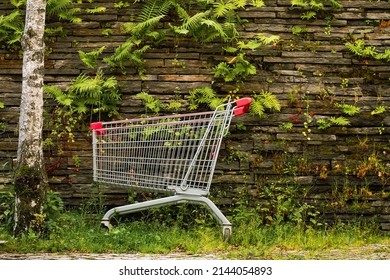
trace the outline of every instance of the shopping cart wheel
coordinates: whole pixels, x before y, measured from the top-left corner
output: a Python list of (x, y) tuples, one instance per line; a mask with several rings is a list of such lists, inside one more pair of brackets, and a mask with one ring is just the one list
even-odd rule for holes
[(228, 226), (223, 226), (223, 238), (225, 241), (229, 239), (231, 235), (232, 231), (232, 226), (230, 225)]
[(113, 227), (112, 226), (110, 222), (111, 221), (106, 220), (102, 220), (101, 223), (101, 225), (104, 229), (109, 230)]

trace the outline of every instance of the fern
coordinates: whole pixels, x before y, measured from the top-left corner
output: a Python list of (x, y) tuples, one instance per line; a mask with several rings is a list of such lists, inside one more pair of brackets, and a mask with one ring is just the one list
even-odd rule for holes
[(169, 11), (173, 4), (173, 1), (169, 0), (146, 0), (142, 11), (139, 17), (141, 21), (147, 21), (153, 18), (167, 15)]
[(308, 7), (308, 3), (306, 1), (302, 0), (291, 0), (291, 5), (294, 6), (304, 7)]
[(202, 24), (202, 20), (210, 14), (210, 11), (206, 11), (204, 12), (200, 12), (184, 20), (184, 23), (179, 27), (175, 27), (174, 30), (176, 33), (185, 34), (186, 34), (192, 31), (194, 33)]
[(93, 51), (86, 53), (80, 50), (78, 51), (80, 58), (85, 65), (93, 69), (95, 69), (97, 65), (97, 62), (96, 62), (100, 54), (104, 51), (105, 47), (104, 46), (100, 48), (94, 51)]
[(379, 106), (376, 108), (372, 111), (371, 110), (371, 115), (376, 115), (381, 114), (386, 112), (387, 110), (386, 106)]
[(317, 121), (318, 127), (320, 129), (326, 129), (331, 127), (332, 125), (332, 123), (327, 119), (321, 119)]
[(101, 13), (106, 11), (106, 8), (104, 7), (97, 7), (93, 8), (84, 10), (88, 13), (92, 14)]
[(249, 49), (254, 50), (258, 48), (263, 45), (262, 43), (257, 40), (251, 40), (247, 42), (246, 43), (242, 41), (238, 42), (238, 44), (237, 44), (240, 49)]
[(226, 99), (221, 99), (217, 97), (215, 92), (211, 87), (207, 86), (206, 87), (194, 89), (189, 92), (189, 96), (187, 98), (189, 102), (189, 109), (192, 110), (196, 110), (203, 105), (206, 105), (207, 108), (215, 109), (218, 105), (222, 104), (222, 102)]
[(14, 47), (15, 43), (19, 43), (23, 34), (24, 24), (22, 16), (20, 14), (19, 10), (15, 10), (10, 14), (5, 16), (1, 15), (0, 18), (0, 42), (5, 41), (6, 41), (8, 49)]
[(161, 19), (165, 17), (165, 15), (161, 15), (146, 20), (136, 24), (132, 23), (126, 23), (122, 24), (122, 29), (124, 33), (133, 35), (136, 38), (141, 38), (147, 33), (161, 21)]
[(387, 60), (385, 61), (390, 62), (390, 49), (387, 49), (383, 52), (385, 53), (377, 54), (375, 58), (381, 60)]
[(335, 0), (329, 0), (330, 3), (333, 8), (338, 9), (342, 8), (343, 7), (342, 4)]
[(250, 4), (255, 7), (261, 7), (265, 6), (265, 4), (263, 0), (251, 0)]
[(309, 20), (312, 19), (316, 18), (317, 12), (313, 11), (309, 11), (309, 12), (304, 13), (301, 15), (301, 19)]
[(56, 100), (60, 105), (69, 107), (72, 110), (81, 114), (89, 112), (94, 113), (102, 111), (106, 112), (110, 115), (117, 114), (117, 104), (121, 97), (117, 82), (114, 77), (104, 79), (102, 71), (98, 71), (95, 77), (91, 77), (85, 74), (80, 74), (76, 79), (69, 87), (67, 91), (63, 92), (58, 88), (51, 86), (45, 86), (45, 92)]
[(276, 35), (272, 35), (268, 36), (265, 34), (261, 33), (257, 35), (257, 39), (264, 45), (268, 45), (276, 43), (280, 40), (280, 37)]
[(10, 0), (10, 3), (17, 8), (18, 8), (26, 4), (26, 0)]
[(141, 92), (137, 94), (136, 97), (142, 100), (143, 100), (145, 107), (146, 111), (148, 109), (152, 111), (153, 113), (158, 114), (162, 107), (162, 104), (160, 100), (155, 98), (147, 93), (145, 92)]
[(364, 58), (369, 57), (376, 57), (377, 55), (375, 46), (365, 46), (365, 42), (364, 39), (360, 39), (350, 43), (352, 42), (348, 42), (345, 44), (348, 49), (354, 54), (356, 55)]
[(258, 116), (261, 118), (264, 118), (266, 116), (265, 111), (265, 109), (261, 101), (257, 100), (253, 100), (250, 106), (250, 110), (251, 114)]
[(137, 50), (137, 42), (130, 38), (124, 43), (115, 49), (114, 54), (109, 57), (106, 57), (102, 60), (114, 67), (118, 67), (124, 71), (126, 65), (130, 64), (134, 64), (137, 68), (140, 74), (144, 73), (143, 72), (143, 67), (144, 61), (142, 57), (142, 54), (147, 51), (150, 47), (148, 44)]
[(330, 117), (330, 119), (328, 120), (332, 121), (330, 122), (338, 126), (346, 126), (350, 125), (350, 121), (347, 118), (343, 117), (339, 116), (341, 117)]
[(265, 91), (261, 91), (260, 93), (253, 96), (253, 100), (251, 104), (251, 110), (250, 112), (254, 115), (256, 115), (262, 118), (266, 116), (266, 112), (265, 114), (266, 109), (270, 110), (279, 111), (281, 110), (281, 106), (278, 100), (275, 95), (274, 96), (271, 92)]
[(78, 23), (82, 21), (81, 18), (76, 16), (76, 14), (80, 12), (81, 10), (82, 9), (73, 7), (73, 1), (71, 0), (47, 0), (46, 11), (47, 16), (52, 16), (56, 15), (60, 19), (75, 23)]
[(315, 0), (312, 0), (309, 2), (309, 6), (313, 9), (317, 11), (320, 10), (324, 9), (324, 4), (321, 2), (319, 2)]
[(353, 116), (359, 113), (360, 113), (361, 108), (354, 105), (344, 104), (336, 104), (336, 106), (342, 110), (344, 114), (351, 116)]
[(74, 100), (74, 97), (72, 96), (67, 95), (62, 92), (62, 90), (57, 87), (53, 86), (44, 86), (44, 92), (49, 96), (55, 99), (60, 105), (65, 106), (71, 106)]

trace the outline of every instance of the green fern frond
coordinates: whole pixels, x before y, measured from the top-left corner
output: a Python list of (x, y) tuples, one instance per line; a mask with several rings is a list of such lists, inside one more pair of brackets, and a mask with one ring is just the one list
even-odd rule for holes
[(261, 93), (253, 95), (253, 100), (251, 104), (251, 113), (260, 117), (265, 117), (266, 113), (265, 114), (266, 109), (271, 110), (279, 111), (281, 110), (281, 106), (278, 100), (275, 95), (274, 96), (271, 92), (263, 91), (259, 92)]
[(166, 16), (168, 13), (173, 4), (171, 0), (147, 0), (141, 12), (139, 17), (141, 21), (146, 22), (144, 21), (148, 21), (153, 18), (162, 17)]
[(336, 0), (329, 0), (330, 3), (333, 8), (338, 9), (342, 8), (344, 6)]
[(6, 41), (8, 46), (11, 47), (16, 43), (20, 42), (22, 35), (23, 35), (24, 25), (23, 19), (18, 10), (14, 10), (11, 14), (5, 16), (1, 15), (0, 18), (0, 42), (2, 41)]
[(324, 4), (321, 2), (315, 0), (311, 0), (309, 3), (310, 7), (315, 10), (317, 11), (325, 9), (324, 8)]
[(301, 19), (310, 20), (316, 18), (317, 14), (318, 13), (314, 11), (310, 11), (305, 13), (304, 12), (301, 16)]
[(371, 115), (376, 115), (384, 113), (388, 110), (386, 107), (387, 106), (379, 106), (376, 108), (372, 111), (371, 110)]
[(114, 54), (109, 57), (104, 58), (103, 60), (113, 66), (118, 66), (123, 69), (125, 60), (130, 56), (134, 44), (133, 40), (129, 39), (124, 43), (115, 49), (115, 50)]
[(189, 19), (190, 17), (190, 16), (187, 12), (182, 6), (177, 3), (174, 4), (174, 5), (176, 9), (178, 16), (180, 19), (180, 20), (184, 21)]
[(306, 1), (302, 0), (291, 0), (291, 6), (306, 7), (310, 6), (309, 5)]
[(261, 118), (265, 117), (265, 109), (261, 101), (259, 100), (253, 100), (250, 106), (250, 110), (251, 114), (259, 116)]
[(263, 90), (260, 94), (260, 97), (265, 108), (270, 109), (277, 111), (279, 111), (281, 110), (281, 106), (276, 96), (270, 92), (264, 91)]
[(330, 119), (329, 120), (334, 124), (338, 126), (346, 126), (350, 125), (350, 121), (347, 118), (343, 117), (330, 117)]
[(251, 5), (255, 7), (261, 7), (265, 6), (265, 4), (263, 0), (251, 0), (250, 5)]
[(21, 6), (26, 4), (26, 0), (11, 0), (10, 3), (17, 8), (21, 7)]
[(258, 48), (263, 45), (260, 41), (256, 40), (251, 40), (247, 42), (246, 43), (242, 41), (239, 41), (237, 44), (240, 49), (249, 49), (254, 50)]
[(162, 104), (160, 100), (155, 98), (147, 93), (145, 92), (141, 92), (137, 94), (136, 97), (141, 99), (142, 100), (143, 100), (145, 107), (145, 109), (148, 109), (152, 111), (153, 113), (158, 114), (162, 107)]
[(257, 35), (257, 39), (265, 45), (269, 45), (275, 43), (277, 43), (280, 39), (280, 37), (276, 35), (268, 35), (261, 33)]
[[(224, 28), (221, 24), (216, 21), (208, 19), (205, 19), (200, 22), (208, 27), (212, 27), (215, 30), (217, 34), (216, 35), (221, 38), (225, 41), (227, 41), (229, 37), (225, 32)], [(211, 41), (210, 38), (209, 41)]]
[(202, 105), (206, 105), (209, 106), (213, 101), (216, 97), (216, 93), (215, 92), (211, 87), (207, 86), (206, 87), (194, 89), (189, 92), (189, 96), (187, 98), (189, 102), (189, 108), (190, 110), (194, 110), (198, 109), (198, 107)]
[(375, 58), (381, 60), (387, 60), (385, 61), (390, 62), (390, 49), (387, 49), (383, 52), (385, 53), (377, 54)]
[(49, 16), (58, 14), (65, 11), (69, 9), (72, 4), (73, 1), (71, 0), (47, 0), (46, 8), (46, 12)]
[[(103, 88), (112, 89), (117, 89), (118, 87), (118, 81), (114, 78), (116, 77), (111, 77), (107, 78), (103, 83), (102, 86)], [(117, 99), (119, 98), (114, 98)]]
[(83, 73), (78, 76), (73, 84), (69, 87), (69, 91), (84, 95), (90, 94), (94, 92), (99, 92), (100, 90), (100, 79), (92, 78), (87, 75)]
[(321, 119), (317, 121), (318, 127), (318, 129), (326, 129), (332, 126), (332, 123), (327, 119)]
[(336, 106), (342, 110), (344, 114), (351, 116), (355, 115), (359, 113), (360, 113), (361, 108), (354, 105), (346, 104), (337, 104)]
[(194, 33), (202, 24), (203, 19), (205, 19), (210, 13), (210, 11), (206, 11), (204, 12), (200, 12), (192, 16), (186, 20), (184, 22), (180, 28), (184, 29), (185, 30), (189, 30), (189, 31)]
[(223, 50), (229, 53), (235, 53), (239, 50), (238, 49), (234, 47), (229, 46), (227, 47), (223, 47)]
[(100, 6), (102, 7), (97, 7), (84, 10), (87, 11), (85, 12), (92, 14), (101, 13), (106, 11), (106, 7), (104, 7)]
[(233, 3), (226, 3), (223, 1), (219, 1), (221, 2), (215, 2), (213, 5), (213, 11), (217, 18), (225, 16), (230, 10), (234, 9), (234, 7), (235, 7)]
[(93, 69), (95, 69), (97, 65), (97, 60), (99, 56), (100, 55), (102, 54), (105, 48), (105, 46), (102, 47), (96, 50), (86, 53), (80, 50), (78, 51), (80, 58), (85, 65)]
[(364, 39), (360, 39), (350, 43), (352, 42), (348, 42), (345, 44), (349, 51), (358, 56), (363, 57), (376, 57), (377, 55), (376, 49), (375, 46), (365, 46), (365, 41)]
[(79, 8), (73, 8), (62, 12), (59, 12), (57, 15), (59, 19), (66, 20), (73, 23), (78, 23), (82, 22), (82, 20), (81, 18), (76, 16), (75, 14), (79, 13), (82, 10)]
[(49, 86), (45, 85), (44, 88), (44, 92), (49, 96), (56, 100), (60, 105), (65, 106), (71, 106), (74, 100), (72, 96), (64, 93), (58, 87), (54, 86)]

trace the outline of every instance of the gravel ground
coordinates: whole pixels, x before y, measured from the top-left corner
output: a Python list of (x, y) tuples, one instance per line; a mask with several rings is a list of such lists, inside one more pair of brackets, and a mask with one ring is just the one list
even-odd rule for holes
[[(54, 253), (17, 254), (11, 253), (4, 253), (0, 252), (0, 260), (167, 260), (172, 259), (195, 260), (209, 259), (211, 260), (226, 259), (226, 255), (222, 254), (198, 254), (190, 255), (182, 253), (160, 254), (97, 254), (75, 253), (60, 254)], [(390, 260), (390, 246), (381, 244), (373, 244), (365, 246), (356, 247), (349, 249), (330, 249), (311, 251), (300, 251), (286, 250), (277, 248), (272, 251), (267, 252), (266, 259), (300, 259), (343, 260)]]
[(97, 254), (75, 253), (62, 254), (52, 253), (23, 254), (18, 254), (6, 253), (4, 254), (0, 252), (0, 260), (166, 260), (173, 259), (177, 260), (182, 259), (195, 259), (193, 260), (200, 259), (222, 259), (215, 255), (210, 254), (200, 255), (189, 255), (180, 253), (170, 254), (104, 254)]

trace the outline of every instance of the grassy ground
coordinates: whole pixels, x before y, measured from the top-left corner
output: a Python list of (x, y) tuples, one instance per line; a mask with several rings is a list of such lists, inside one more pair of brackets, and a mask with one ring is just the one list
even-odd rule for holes
[(355, 223), (347, 225), (341, 223), (332, 227), (316, 229), (298, 227), (290, 223), (271, 226), (260, 225), (255, 221), (248, 221), (234, 225), (232, 237), (227, 241), (222, 241), (222, 229), (216, 225), (202, 225), (196, 224), (183, 227), (181, 223), (163, 223), (156, 221), (142, 221), (122, 222), (109, 231), (102, 229), (99, 220), (90, 218), (75, 212), (65, 212), (45, 236), (37, 236), (32, 233), (16, 239), (4, 228), (0, 228), (0, 239), (7, 242), (0, 245), (0, 254), (18, 253), (124, 253), (167, 254), (171, 253), (194, 254), (213, 254), (219, 258), (242, 259), (390, 259), (390, 237), (377, 229), (374, 224)]

